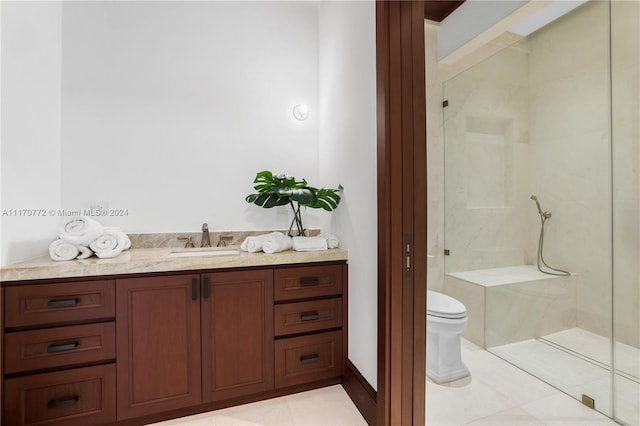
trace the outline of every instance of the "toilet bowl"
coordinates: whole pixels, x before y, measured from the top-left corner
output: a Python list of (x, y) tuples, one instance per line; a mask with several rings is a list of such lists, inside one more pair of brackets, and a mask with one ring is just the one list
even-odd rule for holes
[(447, 295), (433, 291), (427, 290), (427, 376), (436, 383), (444, 383), (460, 379), (469, 375), (469, 371), (461, 361), (460, 335), (466, 326), (468, 320), (466, 308), (461, 302)]

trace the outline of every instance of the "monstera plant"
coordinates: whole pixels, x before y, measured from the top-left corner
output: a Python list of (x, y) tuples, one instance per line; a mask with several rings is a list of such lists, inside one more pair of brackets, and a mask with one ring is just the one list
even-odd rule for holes
[(246, 201), (264, 208), (271, 208), (277, 206), (291, 205), (294, 215), (288, 231), (289, 236), (293, 236), (293, 228), (295, 224), (297, 235), (305, 235), (305, 230), (303, 226), (300, 208), (304, 206), (311, 208), (321, 208), (329, 212), (336, 209), (341, 199), (338, 189), (320, 189), (309, 186), (306, 180), (297, 181), (295, 177), (287, 176), (283, 174), (275, 175), (269, 171), (260, 171), (254, 180), (254, 188), (257, 192), (246, 197)]

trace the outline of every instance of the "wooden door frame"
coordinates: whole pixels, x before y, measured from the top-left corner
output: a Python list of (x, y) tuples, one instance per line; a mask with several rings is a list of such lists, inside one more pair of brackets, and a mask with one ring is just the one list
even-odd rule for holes
[(377, 1), (376, 6), (376, 38), (378, 158), (378, 371), (376, 424), (381, 425), (400, 425), (425, 424), (426, 346), (426, 262), (427, 256), (426, 183), (426, 109), (424, 28), (425, 6), (424, 1)]

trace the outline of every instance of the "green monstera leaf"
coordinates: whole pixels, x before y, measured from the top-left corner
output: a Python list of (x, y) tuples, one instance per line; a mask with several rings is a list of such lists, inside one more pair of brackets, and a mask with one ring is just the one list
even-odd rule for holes
[(254, 189), (258, 192), (248, 195), (245, 199), (248, 203), (252, 203), (264, 208), (269, 208), (290, 204), (294, 213), (294, 217), (289, 230), (290, 236), (294, 223), (295, 223), (299, 235), (303, 235), (304, 231), (301, 218), (300, 207), (304, 206), (317, 209), (319, 208), (329, 211), (336, 209), (341, 199), (338, 189), (315, 188), (308, 185), (307, 181), (303, 179), (299, 181), (294, 177), (290, 177), (285, 175), (275, 175), (270, 171), (262, 171), (257, 173), (254, 182)]

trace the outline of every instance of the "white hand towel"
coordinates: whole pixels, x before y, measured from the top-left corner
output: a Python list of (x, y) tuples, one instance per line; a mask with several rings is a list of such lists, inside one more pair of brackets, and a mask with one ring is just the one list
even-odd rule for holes
[(58, 237), (68, 243), (76, 245), (87, 246), (98, 237), (104, 228), (100, 223), (88, 217), (82, 216), (78, 217), (73, 217), (61, 224), (58, 228)]
[(319, 235), (327, 240), (327, 245), (328, 249), (332, 249), (340, 247), (339, 246), (339, 238), (334, 234), (321, 234), (323, 235)]
[(56, 261), (65, 261), (75, 259), (79, 255), (80, 251), (78, 246), (66, 242), (60, 239), (59, 239), (52, 242), (49, 247), (49, 253), (51, 258)]
[(90, 249), (94, 251), (99, 258), (110, 258), (118, 256), (122, 251), (130, 247), (130, 241), (127, 235), (123, 232), (117, 229), (111, 228), (105, 228), (97, 238), (89, 244)]
[(251, 236), (246, 238), (242, 243), (240, 247), (241, 250), (246, 251), (250, 253), (255, 253), (263, 250), (263, 243), (265, 235), (261, 235), (259, 236)]
[(327, 242), (325, 238), (318, 236), (314, 237), (293, 237), (293, 249), (296, 251), (323, 251), (328, 249)]
[(275, 232), (270, 234), (266, 235), (263, 241), (263, 251), (270, 254), (279, 252), (291, 249), (293, 245), (292, 238), (283, 234), (278, 232)]

